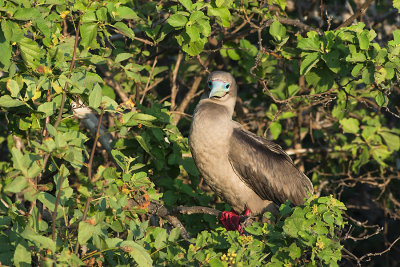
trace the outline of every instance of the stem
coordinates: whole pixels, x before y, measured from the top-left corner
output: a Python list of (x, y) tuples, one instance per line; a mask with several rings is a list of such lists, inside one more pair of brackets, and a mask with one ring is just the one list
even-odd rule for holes
[[(80, 21), (79, 21), (76, 32), (75, 39), (74, 48), (73, 52), (72, 59), (69, 70), (68, 79), (70, 79), (72, 70), (73, 70), (76, 58), (76, 53), (79, 39), (80, 27), (81, 24)], [(59, 125), (62, 119), (62, 116), (66, 99), (66, 95), (68, 87), (68, 81), (66, 81), (65, 84), (63, 92), (61, 104), (59, 113), (58, 114), (57, 119), (54, 125), (54, 126), (56, 129)]]
[[(92, 175), (92, 169), (94, 154), (96, 147), (96, 146), (100, 133), (101, 124), (104, 113), (104, 109), (102, 109), (100, 114), (99, 121), (96, 132), (96, 134), (92, 148), (92, 149), (88, 165), (88, 176), (92, 184), (94, 181)], [(90, 203), (92, 201), (92, 197), (89, 197), (86, 202), (83, 214), (81, 221), (85, 221), (86, 219)], [(77, 241), (75, 249), (75, 254), (78, 254), (79, 247), (79, 243)]]
[(60, 201), (61, 193), (61, 189), (63, 181), (63, 164), (60, 169), (60, 176), (59, 183), (59, 187), (57, 195), (55, 204), (55, 208), (52, 214), (52, 238), (54, 242), (56, 239), (56, 227), (57, 209)]

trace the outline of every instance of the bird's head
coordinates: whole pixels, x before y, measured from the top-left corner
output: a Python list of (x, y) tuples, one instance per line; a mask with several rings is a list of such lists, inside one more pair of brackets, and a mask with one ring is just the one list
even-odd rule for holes
[(227, 72), (221, 71), (213, 71), (209, 76), (207, 81), (207, 85), (209, 90), (209, 94), (208, 97), (214, 99), (223, 100), (231, 97), (236, 98), (237, 90), (237, 86), (235, 80), (231, 74)]

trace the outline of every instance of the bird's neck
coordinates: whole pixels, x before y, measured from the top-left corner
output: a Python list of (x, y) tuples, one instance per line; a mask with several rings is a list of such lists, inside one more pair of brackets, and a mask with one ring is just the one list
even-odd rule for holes
[(199, 103), (197, 107), (196, 113), (198, 112), (197, 111), (201, 110), (208, 113), (208, 115), (213, 117), (214, 118), (218, 118), (222, 119), (222, 118), (231, 120), (234, 112), (235, 102), (236, 104), (236, 98), (234, 97), (229, 97), (231, 98), (221, 99), (202, 99)]

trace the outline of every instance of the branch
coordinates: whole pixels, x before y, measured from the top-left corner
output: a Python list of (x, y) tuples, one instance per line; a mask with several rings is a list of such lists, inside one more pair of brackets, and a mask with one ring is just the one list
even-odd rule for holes
[[(104, 113), (104, 109), (102, 108), (100, 115), (99, 121), (97, 127), (96, 134), (92, 148), (92, 149), (88, 165), (88, 176), (90, 180), (91, 183), (95, 182), (94, 181), (92, 174), (92, 167), (95, 149), (96, 149), (97, 142), (99, 138), (101, 125), (102, 118)], [(88, 197), (87, 199), (81, 221), (85, 221), (90, 204), (91, 200), (92, 202), (92, 197)], [(75, 248), (75, 254), (77, 254), (79, 249), (79, 242), (77, 242)]]
[(360, 266), (361, 261), (362, 261), (366, 258), (367, 258), (366, 261), (370, 261), (372, 259), (370, 259), (371, 257), (380, 256), (386, 253), (391, 250), (391, 249), (395, 244), (396, 242), (400, 240), (400, 236), (396, 238), (386, 249), (381, 252), (377, 253), (369, 253), (361, 257), (357, 260), (357, 262)]
[(358, 12), (354, 14), (345, 21), (334, 30), (338, 30), (344, 27), (345, 27), (349, 26), (352, 22), (360, 16), (364, 14), (368, 8), (369, 6), (373, 1), (374, 0), (367, 0), (361, 7), (359, 11), (358, 9)]
[(277, 19), (280, 23), (294, 26), (306, 32), (311, 31), (315, 31), (319, 34), (322, 34), (321, 30), (317, 29), (314, 28), (306, 24), (305, 24), (298, 19), (292, 19), (281, 17), (277, 17)]
[(140, 104), (142, 104), (144, 100), (146, 93), (152, 88), (149, 88), (149, 86), (151, 79), (152, 78), (154, 69), (157, 63), (158, 57), (156, 56), (153, 63), (151, 71), (150, 71), (148, 79), (144, 90), (142, 96), (140, 100)]
[[(205, 69), (199, 73), (201, 74), (197, 76), (196, 76), (192, 85), (192, 86), (181, 103), (177, 109), (178, 113), (174, 116), (174, 125), (177, 125), (181, 117), (181, 113), (185, 113), (184, 112), (186, 108), (194, 97), (203, 77), (202, 76), (208, 71)], [(211, 55), (202, 66), (206, 68), (211, 62), (213, 58)]]
[[(156, 215), (165, 219), (174, 226), (181, 229), (181, 237), (187, 241), (191, 238), (187, 231), (183, 225), (177, 217), (177, 214), (185, 214), (189, 215), (194, 214), (206, 214), (215, 216), (219, 218), (221, 216), (221, 212), (212, 208), (199, 206), (187, 207), (181, 206), (177, 207), (170, 211), (162, 205), (151, 201), (148, 207), (148, 210), (150, 214)], [(130, 205), (135, 205), (133, 200), (130, 200)]]
[(64, 171), (63, 164), (60, 169), (60, 173), (58, 193), (57, 194), (54, 211), (53, 210), (52, 217), (52, 240), (55, 241), (56, 241), (56, 225), (57, 211), (60, 200), (62, 190), (63, 178), (64, 178), (63, 173), (63, 169)]
[(178, 91), (177, 83), (176, 82), (177, 76), (181, 61), (182, 61), (183, 55), (181, 51), (180, 50), (177, 58), (175, 67), (173, 73), (172, 79), (171, 94), (171, 110), (173, 110), (175, 108), (176, 102), (175, 103), (177, 93)]

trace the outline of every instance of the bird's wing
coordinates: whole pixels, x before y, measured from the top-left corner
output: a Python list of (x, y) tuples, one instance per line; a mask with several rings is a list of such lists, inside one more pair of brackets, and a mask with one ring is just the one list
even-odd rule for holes
[(235, 127), (232, 134), (230, 142), (229, 160), (235, 172), (240, 178), (245, 183), (260, 196), (260, 198), (272, 201), (278, 204), (284, 203), (288, 198), (294, 205), (299, 205), (304, 203), (304, 199), (309, 192), (313, 193), (313, 187), (311, 182), (308, 177), (296, 168), (291, 159), (283, 150), (280, 146), (274, 143), (257, 136), (241, 127)]

